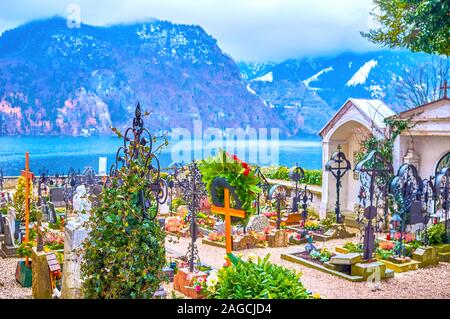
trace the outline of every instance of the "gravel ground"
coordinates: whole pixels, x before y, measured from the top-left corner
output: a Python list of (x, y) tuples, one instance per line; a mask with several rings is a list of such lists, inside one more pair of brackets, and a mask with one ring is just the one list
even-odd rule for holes
[(28, 299), (32, 297), (32, 293), (31, 288), (24, 288), (16, 281), (15, 277), (15, 273), (17, 262), (21, 259), (17, 258), (9, 258), (5, 259), (0, 257), (0, 299)]
[[(366, 299), (392, 299), (433, 298), (437, 299), (450, 298), (450, 263), (440, 263), (438, 266), (421, 269), (404, 273), (396, 273), (394, 278), (382, 281), (380, 286), (380, 290), (372, 291), (373, 285), (363, 282), (354, 283), (334, 276), (287, 261), (281, 259), (280, 254), (301, 247), (302, 245), (283, 248), (279, 248), (253, 249), (242, 251), (243, 255), (254, 254), (264, 257), (267, 253), (271, 253), (271, 261), (289, 268), (298, 270), (302, 272), (302, 281), (306, 288), (315, 293), (319, 293), (322, 297), (332, 299), (344, 298), (345, 299), (357, 299), (361, 298)], [(224, 263), (225, 249), (202, 244), (200, 238), (197, 242), (200, 258), (202, 262), (217, 268), (221, 267)], [(166, 246), (180, 252), (186, 252), (189, 238), (180, 238), (179, 243), (175, 244), (166, 242)], [(319, 248), (326, 247), (333, 251), (335, 246), (341, 245), (350, 240), (335, 240), (325, 243), (314, 243)]]
[[(366, 299), (385, 298), (391, 298), (395, 299), (406, 298), (450, 298), (450, 263), (441, 263), (437, 266), (399, 274), (395, 274), (394, 278), (382, 282), (379, 291), (372, 291), (372, 286), (367, 283), (355, 283), (296, 264), (281, 259), (280, 254), (301, 246), (292, 246), (285, 248), (254, 249), (242, 251), (243, 255), (253, 254), (264, 256), (269, 252), (273, 262), (289, 268), (299, 270), (303, 273), (302, 280), (306, 288), (315, 293), (319, 293), (322, 297), (331, 299), (338, 298), (362, 298)], [(0, 299), (15, 298), (32, 298), (31, 288), (23, 288), (15, 281), (15, 270), (18, 258), (0, 259)], [(202, 244), (200, 238), (197, 242), (200, 257), (203, 262), (216, 268), (220, 268), (224, 262), (225, 249)], [(177, 244), (166, 242), (166, 246), (183, 253), (187, 251), (188, 238), (180, 238)], [(331, 250), (336, 246), (344, 243), (349, 240), (336, 240), (326, 243), (315, 243), (319, 248), (326, 247)], [(164, 288), (168, 294), (167, 298), (172, 298), (172, 284), (164, 284)], [(181, 297), (180, 293), (175, 293), (177, 297)]]

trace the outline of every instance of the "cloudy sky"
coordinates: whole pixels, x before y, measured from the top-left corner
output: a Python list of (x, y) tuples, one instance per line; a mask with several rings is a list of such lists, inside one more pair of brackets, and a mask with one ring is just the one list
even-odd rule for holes
[(41, 0), (37, 1), (21, 0), (0, 0), (0, 32), (12, 28), (30, 20), (58, 15), (66, 17), (70, 14), (68, 10), (70, 4), (78, 4), (81, 12), (81, 21), (88, 24), (101, 25), (155, 18), (181, 23), (201, 25), (207, 32), (217, 39), (220, 47), (237, 60), (256, 61), (274, 61), (299, 57), (334, 54), (344, 51), (352, 51), (363, 52), (377, 48), (359, 35), (359, 31), (365, 31), (373, 23), (369, 15), (372, 5), (372, 0), (96, 0)]

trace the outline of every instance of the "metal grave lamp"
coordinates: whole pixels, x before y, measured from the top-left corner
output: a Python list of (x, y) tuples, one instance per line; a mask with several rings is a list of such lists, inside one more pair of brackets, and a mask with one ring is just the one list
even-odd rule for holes
[(351, 169), (351, 164), (346, 158), (345, 154), (341, 150), (341, 145), (338, 145), (338, 150), (332, 154), (330, 159), (325, 166), (325, 170), (333, 175), (336, 180), (336, 202), (335, 207), (336, 223), (342, 223), (341, 217), (340, 204), (340, 190), (342, 186), (342, 179), (345, 174)]

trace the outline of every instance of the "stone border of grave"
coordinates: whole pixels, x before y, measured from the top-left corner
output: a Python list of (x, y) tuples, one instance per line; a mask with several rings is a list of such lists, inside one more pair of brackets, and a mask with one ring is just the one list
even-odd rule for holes
[[(389, 269), (382, 263), (377, 261), (369, 263), (361, 262), (361, 254), (339, 254), (330, 259), (326, 266), (315, 263), (298, 256), (298, 254), (304, 253), (305, 249), (298, 249), (286, 254), (282, 253), (281, 255), (281, 259), (295, 263), (335, 276), (339, 277), (352, 282), (361, 282), (366, 280), (372, 274), (374, 266), (375, 267), (380, 269), (380, 275), (382, 280), (394, 277), (395, 272)], [(351, 273), (349, 274), (337, 270), (340, 266), (345, 264), (340, 262), (340, 259), (348, 259), (347, 256), (350, 258), (351, 262), (347, 265), (351, 267)]]
[[(416, 270), (426, 267), (430, 266), (434, 266), (439, 263), (439, 259), (436, 247), (418, 247), (414, 253), (410, 261), (407, 262), (397, 263), (391, 260), (387, 260), (379, 258), (376, 260), (386, 265), (387, 268), (399, 273)], [(351, 253), (347, 249), (341, 246), (337, 246), (335, 249), (336, 253), (346, 254)], [(450, 245), (448, 245), (448, 249), (450, 250)]]

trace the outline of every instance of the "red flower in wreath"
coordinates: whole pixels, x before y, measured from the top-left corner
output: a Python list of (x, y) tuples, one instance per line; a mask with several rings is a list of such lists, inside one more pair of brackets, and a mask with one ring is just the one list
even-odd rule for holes
[(249, 169), (249, 165), (245, 162), (242, 162), (241, 164), (243, 168), (248, 169)]
[(250, 172), (250, 168), (246, 168), (243, 173), (245, 176), (248, 176)]

